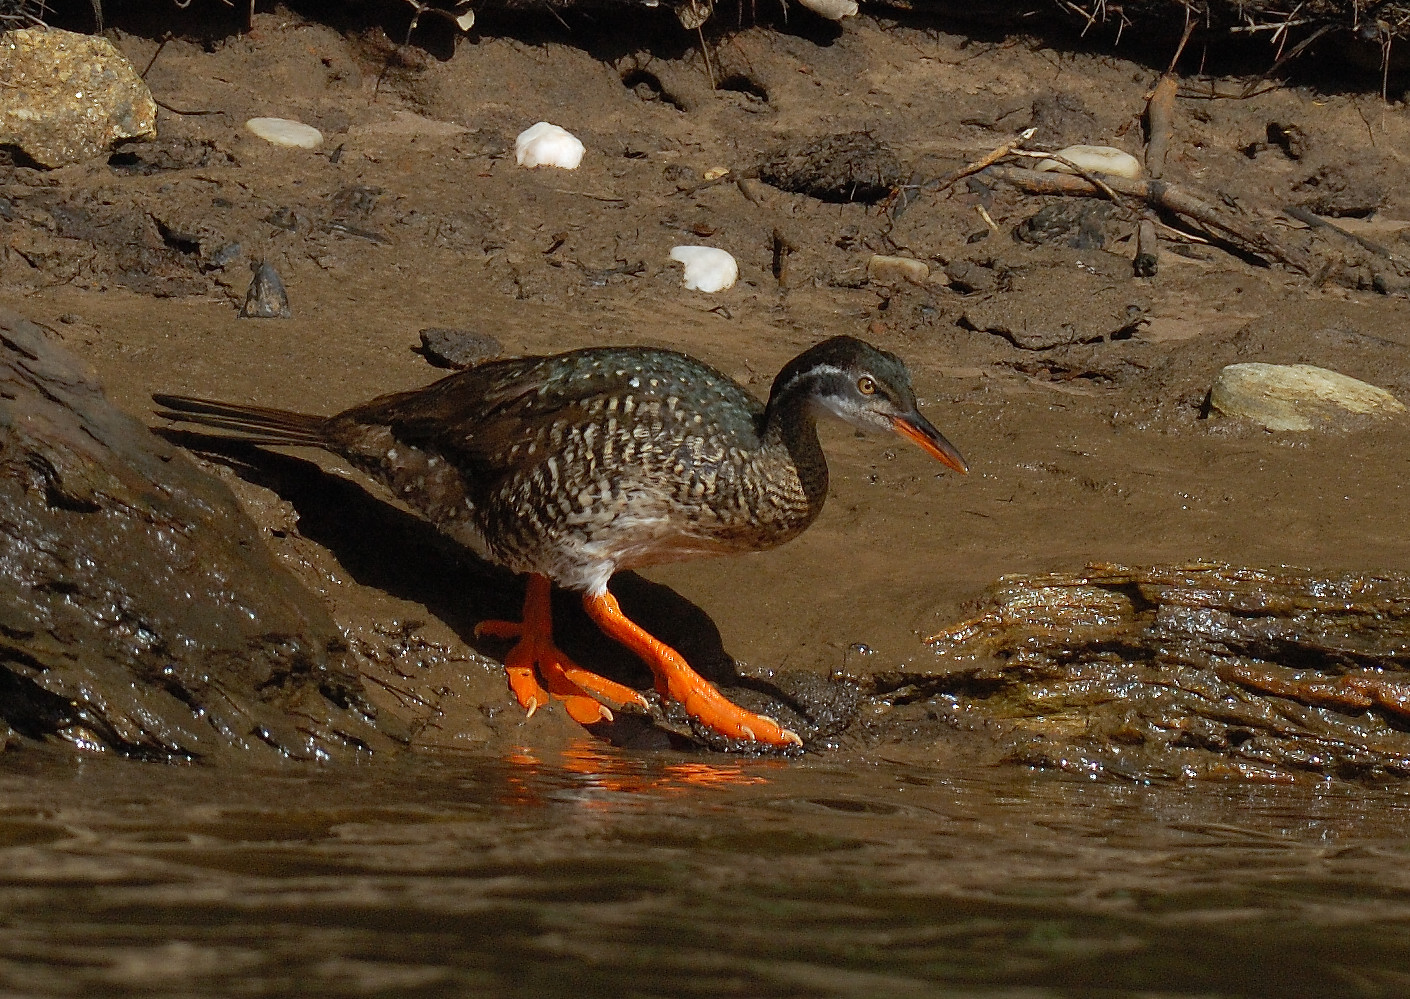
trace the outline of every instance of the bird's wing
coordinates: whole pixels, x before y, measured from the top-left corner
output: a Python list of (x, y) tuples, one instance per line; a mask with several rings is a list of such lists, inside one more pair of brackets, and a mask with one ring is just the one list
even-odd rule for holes
[(734, 381), (706, 364), (672, 351), (610, 348), (594, 348), (551, 357), (532, 357), (492, 362), (451, 375), (422, 389), (381, 397), (341, 415), (356, 422), (389, 426), (397, 438), (415, 446), (433, 448), (453, 460), (495, 475), (509, 471), (516, 463), (510, 456), (515, 444), (532, 442), (555, 423), (573, 424), (591, 419), (600, 402), (632, 396), (637, 404), (674, 396), (709, 414), (717, 434), (737, 440), (742, 447), (756, 446), (764, 406)]

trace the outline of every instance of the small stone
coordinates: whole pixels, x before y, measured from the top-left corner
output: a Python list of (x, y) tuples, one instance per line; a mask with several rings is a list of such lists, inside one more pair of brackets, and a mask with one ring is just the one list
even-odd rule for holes
[(238, 259), (242, 251), (242, 245), (238, 242), (231, 242), (223, 245), (211, 252), (205, 262), (206, 266), (215, 269), (222, 269)]
[(253, 278), (247, 292), (244, 305), (239, 314), (239, 318), (292, 318), (292, 313), (283, 283), (274, 268), (265, 261), (252, 263)]
[[(1110, 146), (1072, 145), (1059, 150), (1055, 154), (1085, 171), (1139, 180), (1143, 172), (1140, 161), (1134, 156), (1122, 150)], [(1053, 171), (1071, 174), (1075, 172), (1070, 166), (1055, 159), (1043, 159), (1033, 168), (1038, 171)]]
[(318, 129), (298, 121), (274, 117), (257, 117), (248, 120), (245, 124), (247, 129), (253, 134), (273, 144), (286, 147), (309, 149), (316, 149), (323, 143), (323, 135)]
[(527, 128), (516, 137), (515, 150), (517, 164), (522, 167), (535, 168), (544, 166), (565, 169), (576, 169), (580, 164), (585, 152), (585, 146), (578, 138), (563, 128), (551, 123), (541, 121)]
[(763, 207), (772, 200), (772, 187), (754, 178), (740, 178), (735, 183), (743, 196), (756, 206)]
[(722, 166), (716, 166), (707, 169), (703, 175), (703, 179), (708, 182), (722, 178), (730, 173), (729, 168)]
[(999, 277), (992, 266), (986, 266), (972, 261), (956, 260), (946, 265), (945, 272), (951, 289), (962, 294), (984, 293), (993, 291), (998, 287)]
[(838, 20), (856, 15), (859, 8), (855, 0), (799, 0), (803, 6), (829, 19)]
[(727, 251), (713, 247), (694, 245), (675, 246), (670, 252), (670, 259), (684, 264), (682, 283), (685, 289), (713, 293), (732, 287), (738, 277), (738, 266), (736, 260)]
[(868, 278), (872, 281), (883, 284), (898, 284), (905, 282), (924, 284), (929, 278), (929, 267), (925, 262), (907, 257), (883, 255), (873, 255), (868, 262), (867, 267)]
[(427, 328), (420, 331), (421, 347), (420, 351), (429, 362), (439, 367), (463, 369), (503, 355), (502, 343), (492, 335), (454, 328)]
[(1406, 413), (1406, 407), (1387, 391), (1337, 372), (1307, 364), (1281, 365), (1262, 363), (1243, 363), (1227, 366), (1220, 371), (1210, 391), (1210, 406), (1225, 415), (1246, 417), (1273, 431), (1305, 431), (1350, 415), (1385, 418)]
[(37, 165), (53, 168), (104, 156), (114, 143), (127, 139), (156, 137), (156, 106), (151, 94), (133, 67), (107, 39), (55, 29), (25, 28), (0, 34), (0, 146), (13, 146)]

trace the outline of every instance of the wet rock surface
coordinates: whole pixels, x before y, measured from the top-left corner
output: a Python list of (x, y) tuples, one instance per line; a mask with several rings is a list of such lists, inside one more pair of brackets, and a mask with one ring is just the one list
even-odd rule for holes
[(377, 732), (357, 674), (347, 665), (342, 639), (320, 603), (274, 562), (253, 525), (227, 489), (107, 401), (93, 374), (63, 348), (56, 337), (11, 310), (0, 310), (0, 626), (0, 711), (7, 746), (52, 739), (141, 758), (206, 759), (234, 752), (318, 758), (393, 745)]
[(1386, 573), (1325, 575), (1285, 568), (1263, 570), (1208, 563), (1143, 568), (1093, 564), (1080, 573), (1010, 577), (993, 586), (978, 617), (933, 636), (938, 661), (924, 668), (883, 671), (870, 680), (874, 693), (906, 717), (917, 712), (1000, 743), (1007, 761), (1130, 779), (1236, 775), (1266, 779), (1297, 770), (1347, 777), (1410, 777), (1410, 576)]

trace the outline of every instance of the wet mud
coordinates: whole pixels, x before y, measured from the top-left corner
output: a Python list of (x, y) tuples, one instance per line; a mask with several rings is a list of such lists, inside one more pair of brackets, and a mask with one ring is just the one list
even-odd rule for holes
[(3, 572), (0, 576), (0, 682), (5, 742), (12, 749), (30, 740), (60, 740), (78, 748), (168, 762), (209, 760), (227, 753), (255, 757), (328, 758), (395, 746), (373, 724), (375, 714), (333, 621), (317, 598), (277, 565), (231, 493), (133, 418), (108, 403), (92, 372), (40, 327), (5, 309), (0, 312), (0, 451), (3, 460)]
[[(1163, 217), (1154, 278), (1133, 277), (1138, 212), (1131, 204), (1028, 194), (991, 176), (935, 183), (1033, 125), (1045, 149), (1089, 141), (1141, 152), (1140, 121), (1159, 60), (858, 18), (835, 30), (747, 26), (699, 41), (536, 22), (403, 47), (379, 25), (337, 29), (281, 7), (255, 15), (253, 30), (206, 39), (111, 32), (162, 102), (158, 141), (56, 172), (0, 166), (0, 298), (66, 353), (43, 354), (47, 396), (27, 374), (40, 350), (6, 348), (4, 413), (50, 414), (41, 446), (31, 423), (0, 426), (8, 472), (5, 624), (7, 753), (0, 754), (0, 895), (17, 918), (0, 930), (0, 981), (27, 994), (583, 995), (1391, 995), (1406, 991), (1404, 596), (1410, 553), (1410, 429), (1402, 419), (1277, 435), (1206, 413), (1208, 386), (1226, 363), (1319, 364), (1410, 398), (1410, 302), (1357, 242), (1282, 217), (1276, 236), (1327, 266), (1309, 277)], [(782, 362), (839, 332), (861, 336), (907, 359), (924, 412), (970, 460), (969, 477), (946, 476), (911, 448), (822, 426), (832, 476), (828, 509), (798, 541), (760, 556), (670, 566), (613, 580), (624, 609), (748, 707), (784, 714), (811, 743), (801, 759), (721, 755), (666, 709), (590, 734), (552, 707), (526, 720), (504, 686), (500, 644), (473, 638), (477, 621), (517, 614), (523, 581), (474, 559), (334, 458), (143, 437), (157, 391), (332, 413), (377, 395), (427, 384), (466, 359), (635, 342), (689, 351), (763, 395)], [(1269, 206), (1306, 206), (1400, 260), (1410, 225), (1405, 108), (1367, 87), (1267, 86), (1233, 100), (1250, 80), (1184, 77), (1164, 176), (1262, 222)], [(562, 647), (587, 667), (644, 688), (650, 678), (563, 594), (554, 605)], [(590, 149), (577, 172), (519, 170), (513, 136), (539, 119), (569, 127)], [(677, 243), (722, 245), (740, 261), (740, 283), (716, 296), (685, 292), (667, 253)], [(319, 127), (321, 150), (277, 150), (242, 129), (246, 118), (277, 113)], [(911, 256), (929, 268), (926, 281), (872, 279), (872, 255)], [(257, 294), (253, 318), (239, 318), (258, 264), (278, 275), (288, 301)], [(151, 767), (111, 755), (209, 759), (207, 766)], [(322, 767), (286, 759), (325, 753), (357, 760)]]
[[(1407, 302), (1328, 275), (1322, 280), (1167, 231), (1154, 279), (1133, 278), (1135, 216), (1128, 205), (1027, 194), (979, 175), (941, 189), (937, 179), (1031, 125), (1047, 146), (1108, 141), (1136, 150), (1150, 73), (1134, 63), (863, 21), (827, 40), (750, 27), (715, 42), (708, 71), (699, 47), (611, 51), (563, 37), (484, 36), (443, 59), (389, 45), (380, 27), (346, 32), (278, 13), (208, 45), (116, 33), (164, 104), (203, 115), (163, 111), (159, 141), (123, 147), (105, 165), (5, 172), (4, 295), (93, 365), (118, 406), (147, 415), (153, 390), (328, 412), (435, 379), (449, 329), (473, 352), (543, 353), (594, 343), (658, 343), (702, 356), (762, 395), (778, 366), (808, 343), (843, 331), (872, 339), (910, 362), (926, 413), (971, 457), (974, 475), (941, 477), (908, 449), (823, 428), (834, 481), (828, 510), (800, 541), (762, 557), (676, 565), (616, 584), (626, 608), (739, 698), (785, 714), (823, 750), (851, 731), (879, 676), (929, 672), (937, 654), (923, 639), (967, 617), (985, 588), (1005, 574), (1074, 571), (1093, 560), (1148, 567), (1205, 558), (1272, 571), (1291, 563), (1317, 576), (1400, 571), (1406, 563), (1403, 421), (1281, 436), (1206, 416), (1204, 396), (1221, 365), (1246, 360), (1316, 363), (1410, 395), (1404, 355)], [(521, 738), (552, 745), (581, 731), (553, 711), (524, 722), (503, 689), (495, 644), (473, 641), (475, 622), (514, 614), (522, 584), (471, 559), (327, 456), (207, 453), (206, 467), (238, 495), (276, 559), (327, 607), (379, 713), (405, 722), (417, 747), (495, 748)], [(1251, 208), (1348, 193), (1336, 214), (1377, 245), (1397, 247), (1410, 210), (1402, 192), (1404, 120), (1373, 96), (1283, 88), (1238, 101), (1199, 100), (1239, 81), (1190, 79), (1177, 105), (1165, 177)], [(579, 171), (523, 171), (512, 164), (512, 136), (538, 118), (563, 119), (591, 149)], [(741, 283), (714, 297), (683, 291), (666, 251), (682, 241), (728, 246), (741, 262)], [(645, 684), (639, 663), (605, 643), (566, 600), (559, 613), (570, 652), (627, 682)], [(321, 151), (278, 150), (243, 130), (244, 118), (277, 112), (319, 126), (329, 138)], [(699, 745), (697, 735), (664, 713), (604, 736), (632, 746)], [(912, 256), (930, 265), (925, 282), (870, 280), (867, 262), (874, 253)], [(1339, 237), (1289, 231), (1287, 238), (1334, 265)], [(946, 735), (941, 721), (921, 719), (917, 743), (929, 747)], [(259, 292), (254, 273), (279, 275), (284, 298)], [(1206, 738), (1211, 764), (1239, 753)], [(1317, 711), (1355, 713), (1356, 704), (1319, 703)]]

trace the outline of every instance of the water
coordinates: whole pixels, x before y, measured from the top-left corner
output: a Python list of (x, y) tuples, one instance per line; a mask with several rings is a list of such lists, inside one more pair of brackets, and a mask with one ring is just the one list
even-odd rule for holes
[(441, 995), (674, 997), (741, 996), (1399, 996), (1410, 994), (1410, 796), (1399, 790), (1329, 784), (1120, 786), (1010, 768), (949, 772), (868, 757), (777, 761), (620, 752), (584, 740), (552, 754), (425, 757), (353, 767), (298, 766), (258, 772), (8, 753), (0, 766), (0, 993), (29, 995), (258, 996)]

